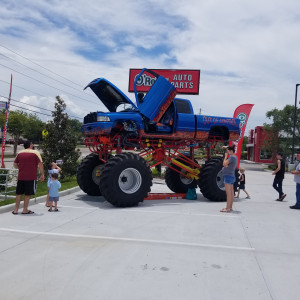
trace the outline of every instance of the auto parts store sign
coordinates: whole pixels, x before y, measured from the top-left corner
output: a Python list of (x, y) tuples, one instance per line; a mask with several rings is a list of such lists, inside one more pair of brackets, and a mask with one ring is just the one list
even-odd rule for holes
[[(171, 69), (167, 70), (163, 69), (150, 69), (160, 75), (164, 77), (172, 83), (175, 87), (177, 91), (177, 94), (199, 94), (200, 74), (200, 70), (177, 70)], [(137, 92), (147, 92), (152, 86), (156, 79), (154, 76), (146, 72), (145, 71), (137, 82)], [(129, 74), (129, 92), (134, 92), (134, 81), (136, 77), (143, 69), (130, 69)]]

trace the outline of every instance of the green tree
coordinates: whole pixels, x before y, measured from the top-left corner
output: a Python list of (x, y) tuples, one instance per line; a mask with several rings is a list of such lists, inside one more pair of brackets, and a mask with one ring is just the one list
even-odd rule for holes
[(26, 121), (23, 134), (24, 138), (28, 139), (34, 142), (39, 144), (42, 139), (42, 131), (45, 127), (45, 123), (40, 120), (36, 115), (29, 114)]
[[(276, 108), (266, 113), (267, 118), (271, 119), (274, 121), (271, 125), (272, 129), (273, 129), (279, 132), (279, 131), (284, 132), (287, 136), (292, 137), (293, 132), (294, 118), (294, 106), (292, 105), (287, 105), (281, 110), (280, 110)], [(297, 109), (296, 114), (297, 114), (296, 119), (297, 120), (295, 130), (296, 128), (296, 136), (299, 136), (300, 132), (300, 109)]]
[[(27, 114), (21, 111), (17, 110), (18, 111), (10, 111), (9, 115), (8, 122), (7, 132), (11, 135), (14, 140), (14, 155), (16, 155), (17, 151), (17, 147), (19, 138), (23, 135), (26, 124), (28, 118)], [(5, 114), (1, 114), (0, 117), (1, 128), (4, 128), (5, 116)]]
[(242, 152), (247, 151), (248, 137), (246, 136), (243, 137)]
[(78, 121), (80, 120), (74, 119), (69, 119), (69, 123), (72, 130), (77, 139), (77, 143), (78, 142), (82, 141), (83, 138), (81, 130), (82, 122)]
[[(281, 110), (276, 108), (267, 112), (266, 115), (267, 118), (272, 119), (272, 124), (264, 124), (264, 129), (269, 132), (268, 137), (264, 144), (264, 149), (269, 150), (273, 152), (278, 150), (281, 151), (287, 155), (291, 154), (292, 142), (294, 122), (294, 105), (287, 105)], [(299, 137), (300, 135), (300, 109), (297, 109), (296, 114), (295, 134), (296, 140), (296, 145), (300, 145)]]
[(57, 96), (56, 98), (55, 109), (52, 113), (53, 119), (46, 124), (45, 128), (48, 133), (44, 138), (40, 146), (42, 150), (42, 155), (45, 166), (48, 166), (50, 162), (55, 161), (59, 159), (63, 161), (61, 177), (69, 177), (75, 175), (77, 170), (78, 162), (77, 162), (80, 156), (80, 151), (76, 149), (77, 139), (70, 125), (69, 119), (67, 113), (65, 112), (66, 108), (66, 105), (64, 101), (61, 97)]
[(264, 154), (271, 155), (274, 159), (275, 157), (275, 153), (280, 150), (288, 155), (289, 153), (289, 151), (283, 151), (283, 147), (279, 147), (279, 143), (280, 139), (279, 138), (279, 134), (277, 130), (272, 127), (272, 125), (268, 124), (264, 124), (264, 128), (263, 126), (264, 132), (264, 137), (263, 142), (261, 146), (261, 149), (264, 150)]
[[(8, 125), (7, 132), (11, 135), (14, 140), (14, 155), (16, 155), (17, 147), (20, 137), (25, 137), (23, 138), (29, 139), (38, 143), (41, 139), (41, 134), (44, 124), (36, 115), (28, 114), (22, 111), (17, 110), (15, 111), (10, 111), (8, 121)], [(0, 124), (1, 128), (4, 128), (5, 116), (5, 111), (0, 114)]]

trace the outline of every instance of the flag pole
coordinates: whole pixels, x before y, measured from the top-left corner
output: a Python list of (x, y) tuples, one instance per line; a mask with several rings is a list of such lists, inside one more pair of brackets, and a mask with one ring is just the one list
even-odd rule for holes
[(4, 159), (5, 148), (6, 138), (7, 128), (9, 112), (10, 104), (12, 89), (12, 79), (13, 77), (11, 73), (11, 78), (10, 89), (9, 96), (7, 104), (6, 113), (5, 121), (4, 125), (4, 129), (2, 139), (2, 146), (1, 163), (1, 168), (5, 168)]
[(239, 168), (242, 150), (243, 140), (244, 135), (247, 124), (252, 108), (255, 105), (253, 104), (243, 104), (239, 106), (238, 106), (235, 111), (233, 117), (236, 118), (240, 119), (240, 136), (238, 141), (236, 142), (232, 142), (231, 145), (234, 144), (232, 145), (236, 146), (236, 153), (235, 153), (238, 158), (238, 161), (237, 168)]

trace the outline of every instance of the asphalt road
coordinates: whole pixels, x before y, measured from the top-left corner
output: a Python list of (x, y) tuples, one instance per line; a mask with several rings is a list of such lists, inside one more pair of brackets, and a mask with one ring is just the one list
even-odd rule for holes
[[(121, 209), (113, 207), (102, 197), (90, 197), (79, 191), (61, 197), (59, 204), (60, 212), (49, 213), (43, 203), (33, 203), (29, 206), (36, 214), (28, 216), (11, 214), (12, 208), (8, 208), (0, 214), (0, 299), (10, 300), (23, 299), (61, 299), (142, 300), (147, 299), (182, 300), (209, 299), (226, 300), (258, 300), (263, 299), (298, 300), (300, 293), (300, 228), (299, 223), (300, 211), (288, 209), (295, 201), (295, 186), (292, 174), (287, 174), (284, 183), (284, 192), (288, 194), (283, 202), (273, 201), (278, 197), (272, 187), (273, 177), (269, 171), (246, 169), (246, 188), (252, 199), (239, 198), (234, 202), (234, 213), (224, 213), (218, 212), (225, 204), (207, 201), (198, 190), (196, 200), (177, 199), (144, 201), (138, 207)], [(163, 181), (156, 180), (151, 192), (170, 192)]]
[[(13, 157), (6, 158), (5, 156), (4, 161), (6, 169), (7, 168), (11, 168), (13, 167), (13, 163), (14, 159)], [(84, 157), (90, 153), (89, 149), (86, 147), (80, 147), (79, 149), (81, 153), (81, 157)], [(11, 145), (7, 145), (9, 146), (6, 146), (5, 154), (7, 155), (8, 154), (13, 155), (13, 146)], [(18, 145), (17, 148), (17, 152), (24, 149), (23, 145)], [(40, 151), (39, 149), (36, 150)]]

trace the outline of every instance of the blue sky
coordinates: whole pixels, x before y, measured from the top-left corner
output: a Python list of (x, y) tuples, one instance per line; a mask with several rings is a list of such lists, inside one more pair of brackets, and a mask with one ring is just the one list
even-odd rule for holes
[(88, 91), (81, 91), (89, 82), (98, 77), (104, 77), (111, 81), (133, 100), (133, 95), (127, 93), (129, 68), (201, 69), (200, 92), (197, 96), (185, 96), (192, 101), (195, 112), (201, 112), (208, 115), (232, 116), (235, 108), (242, 103), (253, 103), (254, 107), (247, 128), (250, 129), (267, 121), (265, 117), (266, 112), (276, 107), (280, 109), (287, 104), (294, 104), (295, 84), (300, 82), (300, 2), (288, 0), (261, 1), (213, 0), (209, 1), (193, 0), (181, 1), (177, 0), (85, 1), (80, 0), (66, 1), (0, 0), (0, 95), (8, 95), (8, 83), (11, 72), (14, 77), (13, 99), (52, 110), (55, 96), (59, 94), (66, 100), (69, 114), (73, 116), (82, 117), (89, 112), (103, 109), (97, 98)]

